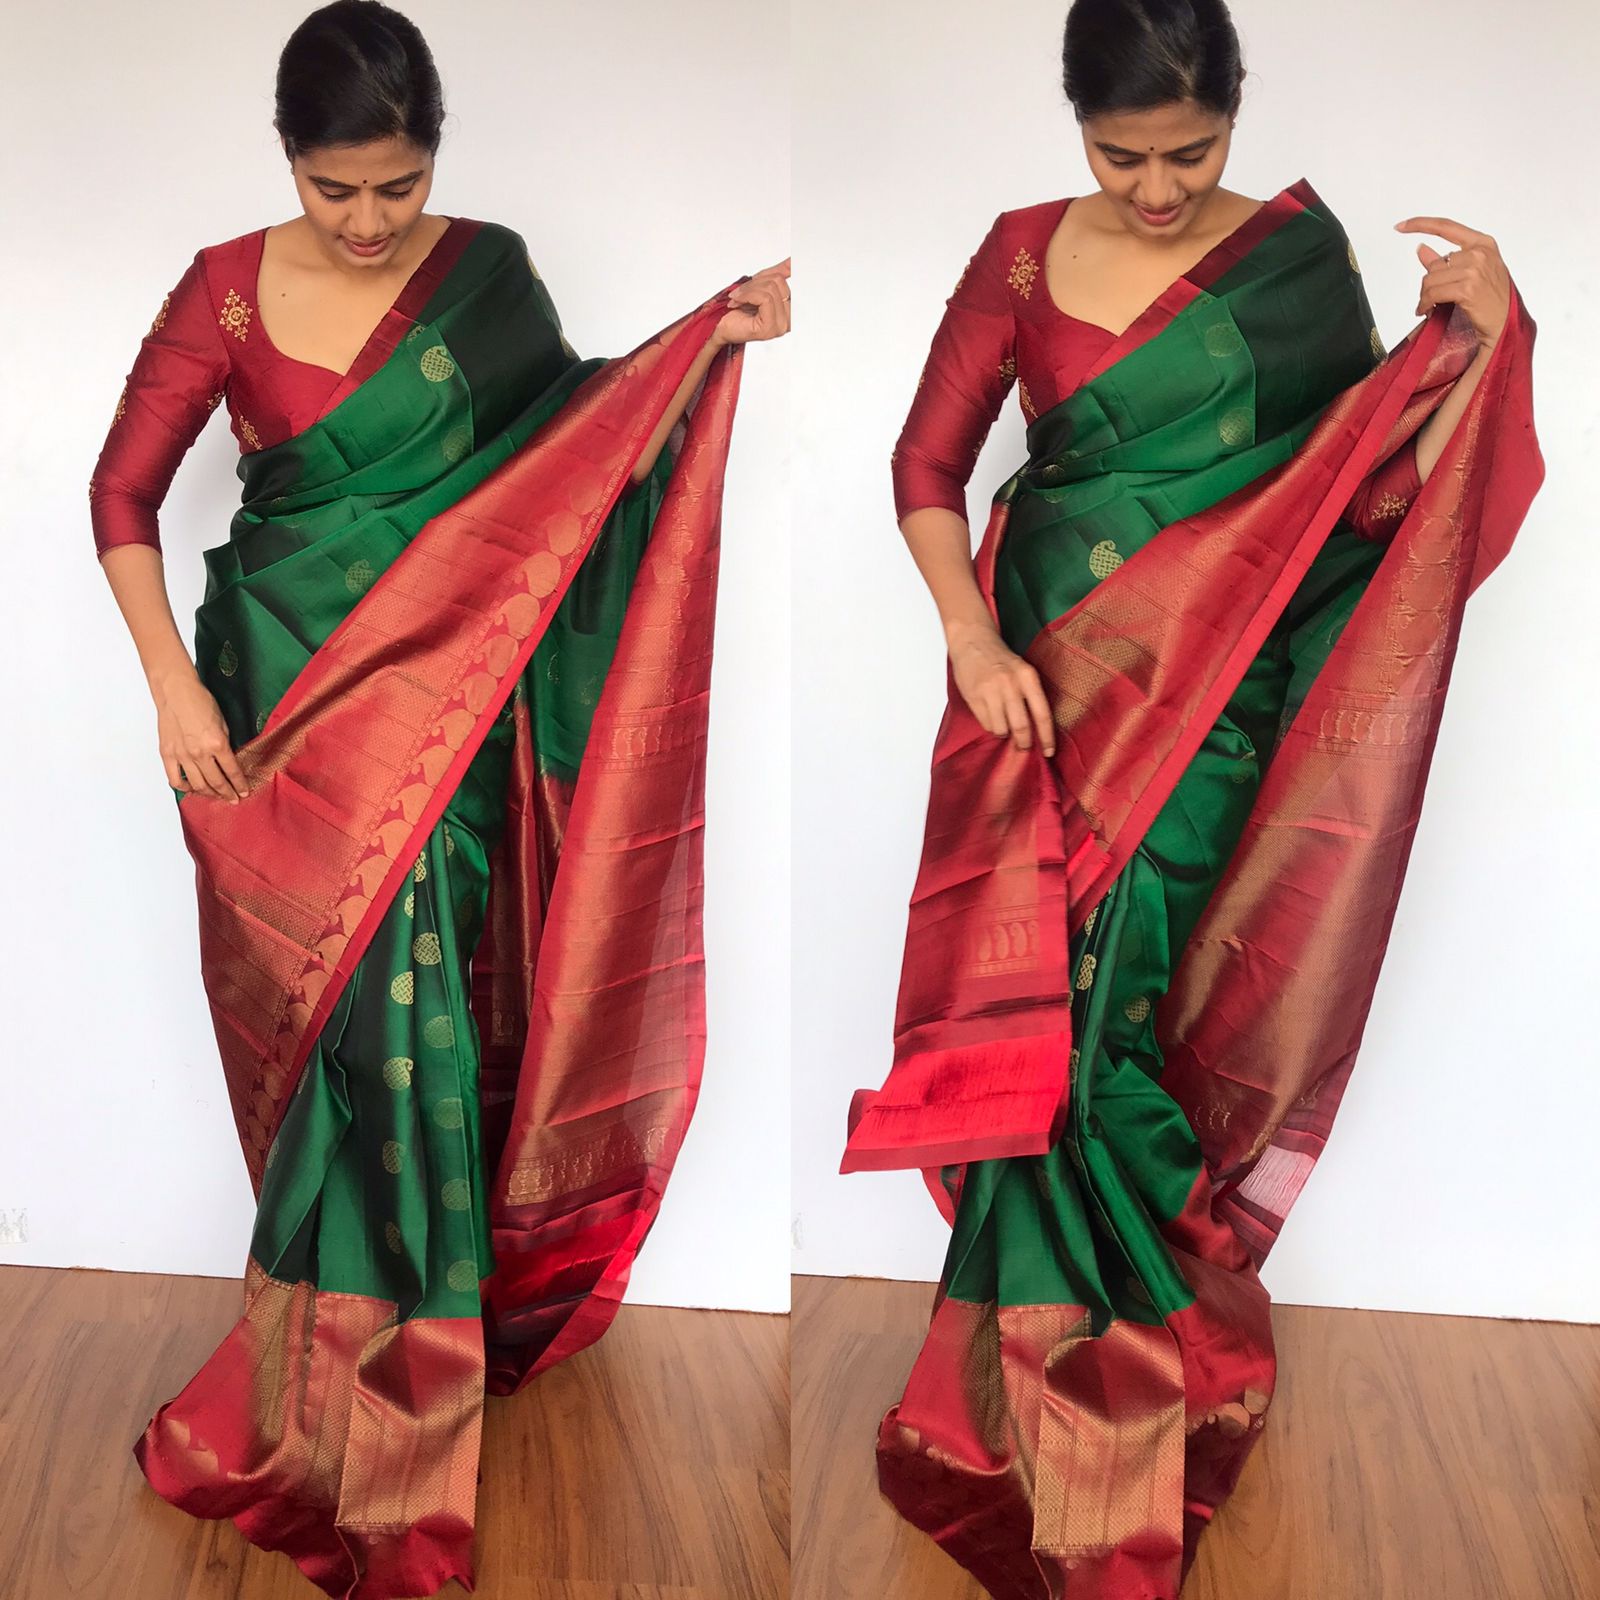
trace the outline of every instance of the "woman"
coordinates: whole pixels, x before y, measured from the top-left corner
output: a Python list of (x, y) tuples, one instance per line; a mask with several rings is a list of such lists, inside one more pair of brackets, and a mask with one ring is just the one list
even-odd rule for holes
[[(257, 1206), (242, 1319), (187, 1387), (155, 1414), (134, 1452), (156, 1492), (199, 1517), (229, 1517), (259, 1546), (283, 1550), (327, 1593), (376, 1600), (469, 1584), (482, 1393), (508, 1393), (605, 1331), (652, 1220), (695, 1101), (703, 1047), (699, 828), (720, 488), (742, 344), (788, 330), (786, 265), (739, 284), (617, 362), (577, 359), (517, 233), (496, 224), (426, 213), (443, 110), (437, 72), (417, 28), (376, 0), (336, 0), (301, 23), (279, 62), (276, 121), (304, 215), (200, 251), (164, 303), (131, 371), (91, 484), (95, 544), (150, 679), (164, 764), (200, 884), (202, 967)], [(179, 460), (213, 409), (225, 401), (239, 445), (243, 500), (225, 543), (209, 550), (192, 665), (173, 624), (162, 582), (156, 511)]]
[[(950, 682), (899, 994), (894, 1065), (882, 1090), (856, 1095), (843, 1170), (919, 1166), (953, 1229), (926, 1344), (877, 1437), (880, 1484), (891, 1501), (1002, 1600), (1176, 1596), (1201, 1534), (1259, 1436), (1275, 1382), (1268, 1298), (1256, 1274), (1327, 1137), (1367, 1015), (1412, 837), (1465, 598), (1502, 557), (1543, 474), (1528, 401), (1531, 324), (1490, 238), (1442, 218), (1412, 218), (1401, 229), (1441, 234), (1459, 248), (1444, 256), (1422, 244), (1421, 327), (1386, 355), (1340, 223), (1303, 179), (1262, 203), (1221, 187), (1243, 76), (1233, 24), (1219, 0), (1076, 0), (1065, 27), (1065, 82), (1099, 192), (1001, 215), (952, 294), (894, 458), (900, 524), (947, 629)], [(974, 562), (962, 494), (983, 437), (1013, 384), (1028, 423), (1028, 462), (1002, 489)]]

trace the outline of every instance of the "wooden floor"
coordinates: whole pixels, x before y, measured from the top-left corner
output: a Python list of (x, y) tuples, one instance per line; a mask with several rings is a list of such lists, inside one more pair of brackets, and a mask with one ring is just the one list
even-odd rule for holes
[[(1280, 1372), (1267, 1426), (1233, 1495), (1205, 1534), (1182, 1600), (1593, 1600), (1600, 1595), (1600, 1327), (1279, 1306), (1273, 1313)], [(792, 1340), (796, 1498), (794, 1600), (984, 1600), (984, 1592), (923, 1534), (901, 1521), (876, 1491), (873, 1444), (880, 1415), (899, 1398), (931, 1309), (932, 1286), (859, 1279), (795, 1279)]]
[[(782, 1316), (625, 1306), (603, 1339), (510, 1398), (491, 1397), (486, 1408), (476, 1547), (476, 1595), (484, 1600), (773, 1600), (788, 1593), (788, 1319)], [(178, 1391), (234, 1323), (242, 1291), (234, 1281), (0, 1267), (0, 1600), (307, 1600), (322, 1593), (284, 1556), (251, 1547), (227, 1522), (198, 1522), (150, 1492), (129, 1450), (156, 1406)]]

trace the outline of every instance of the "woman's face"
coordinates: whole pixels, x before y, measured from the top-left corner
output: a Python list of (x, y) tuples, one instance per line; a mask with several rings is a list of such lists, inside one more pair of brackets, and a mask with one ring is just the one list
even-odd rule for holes
[(1207, 200), (1220, 183), (1231, 140), (1231, 119), (1186, 100), (1143, 110), (1103, 114), (1083, 121), (1082, 130), (1087, 158), (1096, 181), (1130, 231), (1145, 239), (1169, 241), (1192, 229)]
[(359, 145), (315, 147), (297, 154), (290, 164), (304, 213), (327, 254), (349, 266), (380, 267), (393, 261), (420, 218), (432, 185), (433, 157), (401, 135)]

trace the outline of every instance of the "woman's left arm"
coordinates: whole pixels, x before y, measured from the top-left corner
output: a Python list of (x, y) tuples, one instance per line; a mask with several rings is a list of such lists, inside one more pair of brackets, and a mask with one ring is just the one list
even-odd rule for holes
[(1441, 255), (1424, 242), (1418, 245), (1418, 256), (1426, 270), (1416, 312), (1420, 317), (1439, 304), (1457, 303), (1470, 320), (1480, 340), (1477, 355), (1416, 436), (1416, 463), (1420, 478), (1426, 481), (1475, 391), (1510, 312), (1510, 278), (1494, 238), (1447, 218), (1422, 216), (1396, 223), (1396, 231), (1433, 233), (1458, 247), (1447, 255)]
[(772, 339), (786, 334), (790, 328), (790, 260), (786, 260), (749, 278), (730, 292), (728, 309), (690, 367), (634, 467), (630, 479), (638, 484), (648, 477), (673, 428), (677, 425), (719, 350), (726, 346)]

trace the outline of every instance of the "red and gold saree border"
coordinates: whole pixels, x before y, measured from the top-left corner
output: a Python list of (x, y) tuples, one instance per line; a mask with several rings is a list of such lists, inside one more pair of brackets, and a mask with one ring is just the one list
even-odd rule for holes
[(133, 1450), (154, 1492), (195, 1517), (231, 1520), (253, 1544), (288, 1554), (313, 1583), (348, 1600), (433, 1593), (453, 1578), (470, 1588), (483, 1396), (483, 1344), (480, 1318), (397, 1319), (395, 1303), (275, 1280), (252, 1258), (246, 1267), (244, 1315), (180, 1394), (159, 1408)]

